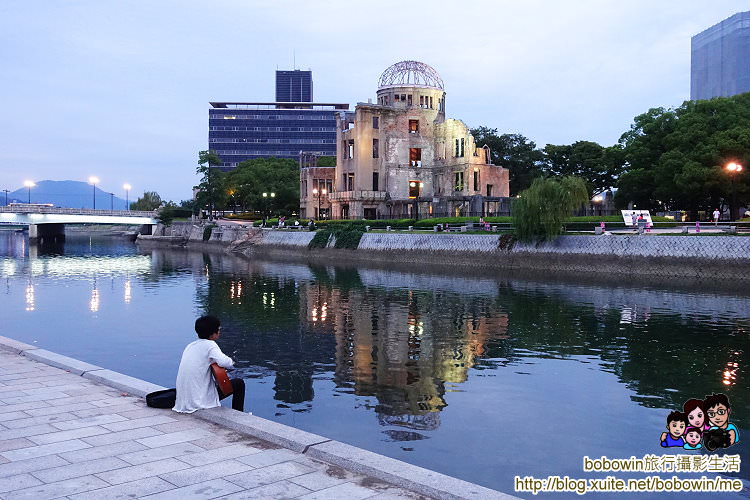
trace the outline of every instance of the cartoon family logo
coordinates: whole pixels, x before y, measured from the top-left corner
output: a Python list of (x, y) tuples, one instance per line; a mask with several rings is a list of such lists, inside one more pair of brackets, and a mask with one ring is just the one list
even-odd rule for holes
[(684, 403), (682, 412), (678, 411), (671, 412), (667, 418), (667, 431), (661, 434), (661, 447), (679, 447), (689, 450), (695, 450), (704, 447), (710, 452), (720, 448), (726, 448), (739, 442), (739, 433), (737, 427), (729, 421), (731, 407), (727, 396), (721, 393), (706, 396), (704, 400), (690, 399)]

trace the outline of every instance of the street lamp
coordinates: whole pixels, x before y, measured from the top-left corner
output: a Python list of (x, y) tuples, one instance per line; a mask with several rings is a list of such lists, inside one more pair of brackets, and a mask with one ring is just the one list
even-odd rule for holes
[(114, 198), (114, 193), (112, 192), (110, 193), (109, 193), (111, 197), (111, 211), (112, 211), (115, 209), (113, 208), (114, 204), (113, 200)]
[(126, 210), (128, 211), (130, 210), (129, 201), (129, 190), (131, 189), (131, 185), (130, 185), (126, 183), (126, 184), (123, 185), (126, 195)]
[(89, 183), (92, 184), (93, 188), (93, 209), (96, 209), (96, 185), (100, 182), (99, 178), (94, 176), (90, 176), (89, 179)]
[(28, 204), (31, 204), (31, 197), (30, 192), (32, 187), (36, 186), (36, 185), (33, 181), (29, 180), (27, 180), (24, 182), (24, 186), (28, 188)]
[(743, 170), (743, 166), (741, 164), (734, 162), (730, 162), (725, 167), (728, 172), (730, 176), (731, 194), (730, 217), (731, 220), (736, 220), (735, 207), (736, 206), (734, 180), (735, 182), (735, 176)]
[(262, 196), (264, 198), (264, 202), (266, 215), (270, 215), (270, 209), (269, 211), (270, 201), (268, 201), (269, 195), (271, 199), (275, 198), (275, 192), (267, 193), (269, 192), (264, 192), (263, 191)]
[(318, 201), (318, 209), (317, 216), (320, 221), (322, 218), (320, 214), (321, 214), (321, 207), (320, 209), (321, 201), (321, 196), (326, 195), (328, 191), (324, 188), (319, 190), (318, 188), (314, 188), (312, 192), (313, 192), (314, 195), (317, 195)]

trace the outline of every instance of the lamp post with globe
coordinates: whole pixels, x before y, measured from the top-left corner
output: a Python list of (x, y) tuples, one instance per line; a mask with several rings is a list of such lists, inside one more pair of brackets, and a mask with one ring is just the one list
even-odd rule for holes
[(31, 180), (27, 180), (24, 182), (24, 186), (28, 188), (28, 204), (31, 204), (31, 188), (37, 185)]
[(725, 168), (729, 174), (730, 178), (731, 194), (730, 217), (731, 221), (737, 220), (736, 206), (735, 189), (735, 177), (742, 172), (743, 166), (736, 162), (729, 162)]

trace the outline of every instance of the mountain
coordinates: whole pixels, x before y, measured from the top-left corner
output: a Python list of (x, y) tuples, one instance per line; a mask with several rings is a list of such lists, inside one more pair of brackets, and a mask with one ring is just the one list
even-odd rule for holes
[[(58, 207), (79, 208), (93, 208), (94, 200), (94, 187), (86, 182), (68, 180), (64, 181), (43, 180), (30, 189), (31, 203), (51, 203)], [(96, 208), (122, 210), (126, 209), (126, 200), (117, 196), (112, 195), (96, 187)], [(26, 186), (8, 193), (8, 201), (25, 203), (29, 202), (29, 191)], [(5, 198), (0, 196), (0, 203), (5, 203)], [(131, 198), (130, 202), (136, 201)]]

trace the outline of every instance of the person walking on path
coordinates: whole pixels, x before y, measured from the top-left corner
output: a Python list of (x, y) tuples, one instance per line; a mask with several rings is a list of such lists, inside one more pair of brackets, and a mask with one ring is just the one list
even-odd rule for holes
[[(176, 383), (176, 398), (173, 410), (182, 413), (192, 413), (197, 410), (220, 406), (220, 400), (224, 399), (229, 396), (222, 393), (215, 384), (210, 366), (214, 362), (224, 368), (232, 368), (234, 364), (233, 360), (222, 352), (216, 342), (220, 336), (220, 320), (213, 316), (202, 316), (195, 321), (195, 329), (199, 339), (189, 344), (183, 352), (178, 371)], [(234, 378), (230, 380), (233, 389), (232, 408), (239, 411), (244, 411), (245, 386), (243, 379)]]
[(713, 212), (713, 217), (714, 225), (717, 225), (718, 222), (721, 214), (720, 213), (720, 212), (717, 207)]

